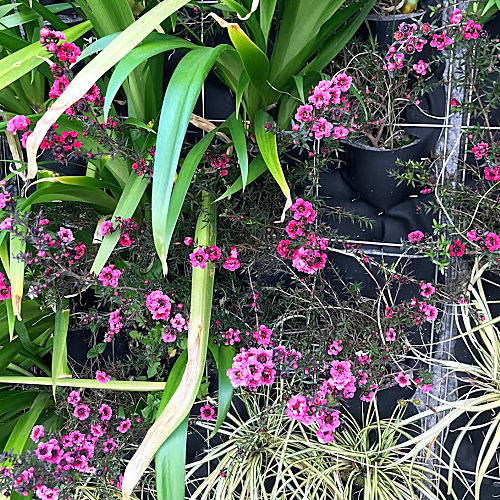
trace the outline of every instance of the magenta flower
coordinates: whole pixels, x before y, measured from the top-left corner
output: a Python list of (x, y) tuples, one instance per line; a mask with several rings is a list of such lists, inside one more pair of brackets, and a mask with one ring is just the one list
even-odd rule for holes
[(293, 420), (296, 420), (304, 424), (308, 425), (314, 423), (314, 417), (311, 413), (308, 402), (307, 398), (303, 395), (295, 395), (290, 398), (287, 403), (286, 411), (285, 412), (287, 416)]
[(184, 243), (184, 245), (189, 246), (193, 243), (193, 238), (191, 237), (185, 237), (183, 241)]
[(111, 377), (110, 375), (106, 374), (106, 372), (99, 370), (97, 370), (96, 373), (96, 380), (100, 383), (104, 384), (110, 381)]
[(413, 68), (416, 73), (422, 75), (426, 75), (428, 66), (428, 63), (426, 63), (422, 60), (420, 60), (415, 64), (413, 64)]
[(102, 404), (98, 410), (98, 412), (100, 416), (101, 421), (108, 421), (111, 419), (112, 415), (112, 409), (106, 404)]
[(118, 432), (122, 433), (126, 433), (129, 429), (131, 425), (131, 423), (130, 419), (126, 418), (128, 419), (121, 421), (117, 427)]
[(111, 265), (104, 267), (98, 276), (98, 278), (101, 282), (102, 286), (110, 286), (116, 288), (118, 285), (118, 281), (122, 273), (119, 269), (117, 269), (115, 265)]
[(60, 228), (57, 234), (60, 240), (65, 243), (69, 243), (73, 241), (74, 237), (72, 232), (69, 228), (60, 227)]
[(207, 256), (208, 256), (208, 260), (212, 261), (213, 262), (217, 262), (221, 257), (221, 250), (218, 246), (214, 245), (213, 245), (205, 249), (205, 251)]
[(490, 148), (489, 144), (485, 142), (480, 142), (473, 146), (471, 150), (475, 157), (475, 158), (479, 160), (487, 156)]
[(30, 124), (30, 119), (23, 115), (17, 115), (8, 121), (6, 130), (10, 133), (15, 133), (18, 131), (22, 131), (27, 129)]
[(451, 257), (462, 257), (465, 253), (465, 245), (460, 242), (462, 241), (458, 240), (454, 240), (449, 246), (449, 253)]
[(485, 244), (490, 253), (500, 249), (500, 236), (495, 233), (491, 232), (488, 232), (485, 236), (484, 238)]
[(205, 270), (208, 259), (209, 259), (207, 254), (203, 248), (199, 248), (189, 255), (190, 261), (193, 268), (200, 267), (200, 268)]
[(397, 336), (396, 332), (393, 328), (389, 328), (385, 333), (385, 340), (388, 342), (393, 342), (396, 340), (396, 336)]
[(302, 199), (303, 198), (298, 198), (292, 205), (290, 208), (290, 211), (293, 212), (293, 218), (298, 221), (302, 220), (308, 223), (312, 223), (316, 217), (316, 212), (313, 208), (311, 203)]
[(400, 372), (396, 375), (395, 379), (399, 386), (404, 388), (405, 387), (409, 386), (411, 383), (410, 379), (404, 372)]
[(92, 435), (96, 437), (100, 437), (104, 435), (106, 433), (106, 429), (100, 424), (92, 424), (90, 428), (91, 432)]
[(329, 346), (328, 351), (327, 351), (329, 355), (337, 356), (342, 350), (342, 340), (334, 340)]
[(456, 8), (455, 8), (451, 15), (449, 20), (450, 22), (450, 24), (459, 24), (462, 19), (462, 14), (460, 10)]
[(207, 421), (214, 420), (216, 417), (216, 413), (215, 409), (209, 404), (207, 403), (201, 407), (200, 410), (200, 416), (202, 420), (209, 420)]
[(424, 233), (421, 231), (417, 230), (408, 234), (408, 239), (411, 243), (415, 243), (420, 242), (424, 237)]
[(13, 223), (13, 219), (10, 217), (6, 217), (0, 224), (0, 230), (8, 230), (12, 229)]
[(260, 325), (257, 331), (253, 332), (253, 337), (259, 345), (266, 347), (270, 345), (271, 343), (271, 337), (273, 332), (272, 329), (267, 328), (265, 325)]
[(118, 446), (114, 439), (110, 438), (104, 442), (102, 446), (103, 448), (104, 453), (112, 453)]
[(314, 136), (317, 141), (321, 139), (330, 137), (333, 128), (333, 124), (327, 121), (324, 117), (321, 117), (316, 120), (311, 127), (311, 131), (314, 132)]
[(42, 425), (37, 425), (33, 427), (33, 428), (30, 435), (31, 440), (35, 442), (37, 444), (39, 440), (44, 437), (45, 431), (44, 426)]
[(146, 306), (155, 320), (167, 320), (170, 315), (172, 305), (170, 297), (166, 295), (160, 290), (155, 290), (146, 295)]
[(433, 283), (422, 283), (420, 286), (421, 292), (420, 290), (420, 295), (427, 298), (434, 294), (436, 290), (432, 284)]
[(88, 405), (84, 404), (79, 404), (75, 406), (73, 413), (73, 415), (82, 421), (86, 420), (90, 415), (90, 409)]
[(302, 105), (297, 108), (297, 111), (295, 115), (295, 118), (298, 122), (303, 123), (307, 123), (313, 121), (313, 107), (310, 105)]

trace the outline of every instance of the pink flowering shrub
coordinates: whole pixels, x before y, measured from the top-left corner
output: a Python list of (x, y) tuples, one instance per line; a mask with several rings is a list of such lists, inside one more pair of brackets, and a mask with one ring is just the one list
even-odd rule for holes
[(85, 482), (98, 485), (102, 488), (121, 488), (122, 472), (122, 461), (131, 442), (139, 438), (144, 432), (140, 425), (141, 418), (131, 413), (128, 417), (120, 416), (124, 409), (113, 408), (108, 404), (92, 399), (85, 399), (83, 394), (78, 391), (70, 391), (67, 397), (67, 404), (60, 408), (66, 422), (59, 433), (47, 429), (42, 425), (34, 425), (30, 437), (34, 444), (34, 451), (26, 451), (20, 455), (4, 454), (0, 468), (0, 486), (5, 495), (9, 495), (15, 492), (24, 497), (32, 494), (34, 498), (41, 500), (71, 500), (76, 493), (75, 488)]

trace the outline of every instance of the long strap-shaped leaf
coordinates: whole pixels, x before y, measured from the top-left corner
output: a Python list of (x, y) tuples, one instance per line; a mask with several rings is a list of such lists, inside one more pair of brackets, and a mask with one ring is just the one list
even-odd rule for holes
[[(144, 440), (128, 464), (125, 471), (122, 486), (123, 498), (129, 500), (134, 488), (153, 457), (162, 444), (184, 420), (188, 414), (195, 400), (203, 374), (206, 359), (213, 294), (214, 276), (215, 272), (213, 264), (209, 263), (205, 269), (194, 268), (192, 276), (190, 315), (187, 352), (188, 358), (185, 370), (177, 391), (173, 395), (160, 416), (149, 430)], [(202, 211), (198, 219), (195, 237), (198, 245), (205, 247), (216, 243), (216, 218), (215, 205), (209, 193), (203, 192), (203, 200)]]
[(163, 39), (158, 40), (145, 43), (135, 48), (118, 63), (109, 81), (106, 93), (104, 108), (104, 119), (107, 120), (109, 111), (111, 107), (113, 99), (121, 86), (126, 79), (132, 72), (136, 68), (142, 63), (148, 59), (156, 55), (169, 50), (182, 48), (187, 49), (197, 48), (194, 44), (185, 40), (169, 35), (162, 35)]
[(34, 131), (27, 140), (28, 170), (27, 178), (34, 178), (37, 172), (37, 163), (36, 158), (39, 145), (52, 125), (64, 112), (69, 107), (83, 97), (93, 84), (138, 44), (166, 18), (186, 4), (190, 0), (164, 0), (127, 28), (118, 36), (84, 68), (79, 72), (63, 93), (51, 106), (36, 126)]
[(266, 129), (266, 124), (273, 121), (270, 115), (263, 110), (259, 110), (256, 115), (254, 124), (256, 140), (263, 158), (269, 170), (284, 194), (286, 198), (286, 202), (283, 211), (281, 220), (284, 220), (285, 213), (292, 204), (290, 190), (283, 172), (278, 155), (276, 135)]
[(53, 392), (54, 400), (55, 396), (57, 383), (60, 378), (66, 378), (71, 377), (71, 373), (68, 367), (67, 360), (67, 335), (69, 323), (69, 309), (55, 311), (55, 323), (53, 344), (52, 365), (51, 369)]
[(168, 218), (168, 214), (175, 175), (184, 139), (191, 115), (207, 75), (221, 53), (231, 47), (225, 45), (221, 45), (215, 48), (198, 48), (185, 55), (172, 76), (165, 94), (159, 125), (155, 159), (152, 195), (152, 224), (154, 241), (165, 275), (167, 272)]
[[(127, 183), (117, 204), (113, 214), (113, 220), (119, 217), (123, 219), (129, 218), (133, 216), (146, 189), (149, 183), (149, 178), (136, 175), (135, 172), (131, 172)], [(101, 271), (119, 240), (120, 234), (119, 230), (106, 235), (103, 240), (92, 265), (91, 272), (97, 274)]]
[(17, 257), (25, 252), (26, 248), (26, 242), (21, 238), (16, 236), (11, 233), (10, 238), (10, 274), (11, 286), (12, 306), (14, 315), (19, 319), (21, 319), (21, 309), (24, 285), (24, 280), (25, 262)]

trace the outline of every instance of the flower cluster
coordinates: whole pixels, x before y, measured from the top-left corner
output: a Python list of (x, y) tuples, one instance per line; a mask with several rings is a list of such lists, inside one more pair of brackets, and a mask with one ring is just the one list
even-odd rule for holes
[(104, 221), (101, 226), (100, 229), (101, 236), (103, 237), (114, 232), (118, 230), (121, 232), (119, 242), (122, 247), (128, 247), (132, 245), (135, 241), (130, 233), (137, 231), (139, 227), (137, 223), (130, 218), (123, 219), (119, 217), (112, 221), (108, 220)]
[(119, 418), (108, 404), (95, 405), (90, 402), (84, 402), (81, 393), (77, 391), (71, 391), (67, 396), (68, 421), (62, 433), (50, 433), (41, 425), (35, 425), (31, 432), (31, 440), (37, 445), (34, 451), (27, 451), (10, 461), (13, 465), (0, 467), (0, 485), (4, 493), (9, 495), (15, 492), (25, 497), (32, 493), (38, 500), (67, 500), (74, 498), (75, 488), (87, 477), (100, 478), (121, 489), (121, 476), (118, 463), (118, 455), (128, 440), (120, 438), (131, 429), (132, 423), (130, 418)]
[[(216, 245), (212, 245), (205, 248), (199, 247), (189, 255), (190, 263), (193, 268), (199, 267), (201, 269), (205, 269), (208, 262), (218, 263), (222, 258), (222, 250)], [(239, 254), (235, 246), (231, 246), (229, 254), (224, 260), (222, 266), (225, 269), (231, 271), (235, 271), (241, 267), (241, 263), (239, 260)], [(187, 237), (184, 241), (188, 245), (192, 244), (192, 239)]]
[[(461, 10), (455, 9), (450, 18), (448, 26), (440, 27), (433, 26), (427, 23), (416, 22), (412, 23), (402, 22), (393, 34), (394, 42), (389, 48), (385, 58), (386, 61), (383, 67), (386, 71), (393, 72), (403, 68), (406, 60), (406, 56), (421, 52), (426, 44), (438, 51), (442, 51), (460, 39), (466, 40), (475, 39), (483, 35), (482, 26), (471, 20), (463, 21)], [(429, 64), (421, 59), (416, 63), (412, 65), (408, 58), (408, 63), (418, 77), (426, 75)]]
[(4, 274), (0, 272), (0, 301), (6, 300), (11, 298), (11, 288), (10, 286), (6, 284)]
[(317, 236), (313, 231), (309, 230), (308, 225), (314, 222), (317, 215), (310, 202), (298, 198), (290, 209), (293, 214), (293, 218), (288, 223), (285, 229), (289, 238), (280, 241), (277, 246), (276, 250), (280, 257), (292, 260), (292, 266), (302, 273), (313, 274), (325, 267), (327, 259), (326, 248), (327, 250), (328, 240)]
[(208, 151), (205, 154), (206, 160), (212, 168), (216, 169), (221, 177), (224, 177), (228, 175), (229, 171), (230, 164), (230, 160), (226, 153), (219, 154)]
[(318, 140), (330, 138), (334, 140), (345, 139), (353, 130), (354, 125), (350, 116), (350, 104), (346, 95), (342, 95), (348, 92), (351, 86), (352, 78), (344, 73), (339, 73), (330, 80), (322, 80), (312, 89), (308, 98), (309, 104), (305, 104), (298, 107), (292, 123), (292, 136), (294, 144), (300, 144), (304, 147), (311, 138)]

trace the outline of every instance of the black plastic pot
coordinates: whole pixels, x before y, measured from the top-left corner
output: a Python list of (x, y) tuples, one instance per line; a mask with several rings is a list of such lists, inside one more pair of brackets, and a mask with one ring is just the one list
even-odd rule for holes
[(341, 171), (341, 175), (351, 189), (377, 209), (384, 212), (408, 199), (412, 195), (417, 194), (416, 189), (404, 183), (397, 185), (397, 180), (389, 175), (389, 171), (403, 171), (404, 167), (396, 164), (397, 159), (403, 162), (410, 160), (418, 160), (427, 156), (429, 152), (426, 142), (418, 138), (412, 144), (392, 150), (384, 150), (357, 143), (345, 142), (344, 147), (344, 154), (345, 164)]
[(393, 33), (396, 31), (399, 24), (404, 22), (409, 23), (419, 20), (424, 16), (424, 11), (418, 11), (407, 14), (397, 14), (389, 15), (369, 14), (367, 17), (367, 24), (372, 36), (376, 41), (378, 50), (382, 53), (385, 53), (388, 47), (392, 44), (393, 38)]

